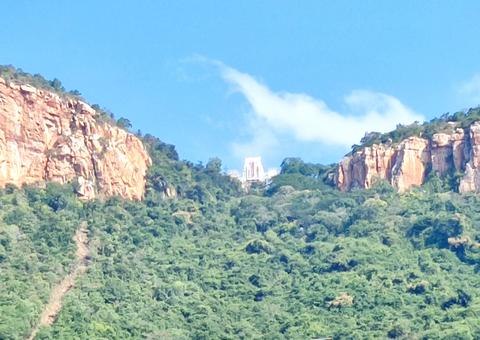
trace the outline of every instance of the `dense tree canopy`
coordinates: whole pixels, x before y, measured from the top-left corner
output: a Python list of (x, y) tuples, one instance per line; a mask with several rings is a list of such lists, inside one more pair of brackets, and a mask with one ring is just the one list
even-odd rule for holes
[[(146, 134), (143, 139), (153, 161), (148, 173), (145, 200), (137, 202), (116, 198), (83, 202), (75, 198), (73, 186), (49, 184), (43, 187), (5, 188), (0, 190), (0, 339), (23, 339), (29, 336), (54, 286), (71, 271), (75, 256), (74, 234), (83, 221), (88, 225), (91, 254), (90, 266), (64, 300), (63, 306), (53, 326), (40, 329), (36, 339), (301, 339), (329, 337), (336, 339), (396, 338), (441, 339), (480, 339), (480, 196), (473, 194), (460, 194), (450, 191), (458, 179), (454, 175), (442, 179), (431, 173), (425, 185), (402, 194), (396, 193), (388, 183), (378, 181), (373, 188), (343, 193), (332, 187), (332, 167), (306, 163), (297, 158), (288, 158), (281, 164), (281, 173), (265, 186), (261, 185), (247, 193), (242, 190), (239, 182), (223, 174), (220, 160), (214, 157), (205, 166), (180, 160), (175, 147)], [(478, 108), (467, 112), (444, 116), (427, 124), (402, 127), (388, 134), (369, 133), (362, 142), (365, 146), (378, 141), (396, 140), (411, 135), (426, 135), (449, 128), (451, 120), (462, 126), (480, 118)], [(27, 74), (9, 67), (0, 67), (0, 75), (8, 80), (27, 80), (42, 88), (64, 91), (60, 83)], [(113, 120), (113, 115), (95, 105), (101, 119)], [(119, 125), (130, 129), (130, 121), (119, 119)]]
[[(78, 338), (86, 339), (181, 338), (287, 338), (300, 339), (331, 336), (335, 338), (436, 338), (471, 339), (479, 337), (480, 287), (478, 283), (480, 227), (480, 200), (476, 195), (461, 195), (447, 191), (446, 187), (427, 185), (404, 194), (396, 194), (388, 184), (380, 182), (372, 189), (341, 193), (324, 182), (329, 168), (304, 164), (298, 159), (285, 161), (281, 172), (264, 191), (247, 194), (241, 191), (237, 182), (222, 174), (220, 161), (214, 158), (205, 166), (179, 161), (175, 149), (148, 135), (147, 144), (154, 162), (149, 174), (147, 195), (143, 202), (132, 202), (114, 198), (104, 201), (79, 202), (72, 194), (73, 188), (49, 185), (45, 188), (8, 188), (0, 192), (1, 215), (0, 234), (0, 338), (19, 339), (26, 337), (35, 323), (52, 287), (67, 273), (72, 263), (74, 248), (72, 237), (81, 219), (88, 222), (93, 263), (66, 297), (63, 307), (53, 327), (41, 329), (37, 339)], [(180, 196), (169, 199), (161, 194), (167, 185), (175, 186)]]

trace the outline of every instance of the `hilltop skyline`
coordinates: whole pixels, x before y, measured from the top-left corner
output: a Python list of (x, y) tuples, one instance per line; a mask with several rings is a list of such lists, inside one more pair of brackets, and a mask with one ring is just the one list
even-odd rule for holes
[(210, 1), (194, 4), (185, 2), (165, 3), (142, 1), (132, 4), (109, 4), (90, 1), (66, 5), (59, 1), (44, 3), (6, 0), (9, 15), (5, 16), (0, 43), (2, 50), (1, 64), (12, 64), (31, 73), (39, 73), (50, 79), (59, 78), (68, 90), (78, 89), (89, 102), (98, 104), (131, 121), (135, 129), (158, 136), (166, 142), (176, 145), (181, 158), (206, 163), (210, 157), (221, 157), (226, 170), (241, 169), (244, 156), (260, 154), (267, 168), (278, 167), (285, 157), (300, 157), (310, 162), (329, 163), (338, 161), (350, 148), (351, 143), (361, 137), (366, 126), (385, 131), (394, 128), (396, 124), (425, 119), (477, 105), (480, 101), (480, 67), (476, 58), (480, 50), (479, 44), (473, 44), (480, 31), (474, 24), (480, 5), (475, 2), (403, 2), (401, 6), (371, 1), (325, 3), (307, 2), (297, 5), (285, 2), (267, 1), (253, 6), (253, 2), (231, 5)]

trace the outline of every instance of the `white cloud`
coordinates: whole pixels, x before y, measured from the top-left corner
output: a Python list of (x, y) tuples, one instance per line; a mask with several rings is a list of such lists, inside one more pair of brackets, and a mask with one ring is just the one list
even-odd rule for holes
[(458, 93), (464, 102), (465, 102), (469, 105), (475, 106), (480, 105), (480, 74), (477, 74), (467, 81), (466, 81), (459, 85), (457, 89)]
[(423, 121), (424, 118), (402, 103), (396, 98), (386, 94), (364, 90), (355, 90), (344, 98), (347, 109), (345, 113), (337, 112), (329, 108), (327, 104), (321, 100), (313, 98), (305, 94), (299, 94), (273, 91), (250, 75), (239, 71), (218, 62), (212, 62), (220, 68), (223, 79), (234, 86), (234, 89), (243, 95), (251, 106), (252, 111), (248, 118), (252, 136), (250, 141), (244, 144), (237, 143), (233, 145), (235, 153), (240, 156), (248, 154), (260, 154), (279, 144), (282, 135), (286, 135), (302, 142), (311, 142), (349, 147), (353, 144), (358, 143), (367, 131), (375, 131), (384, 132), (394, 129), (398, 123), (407, 124), (417, 121)]
[(274, 148), (279, 146), (279, 141), (273, 130), (261, 119), (254, 115), (249, 118), (248, 129), (251, 139), (249, 142), (243, 143), (234, 142), (232, 145), (233, 152), (237, 157), (242, 158), (250, 156), (264, 155), (270, 153)]

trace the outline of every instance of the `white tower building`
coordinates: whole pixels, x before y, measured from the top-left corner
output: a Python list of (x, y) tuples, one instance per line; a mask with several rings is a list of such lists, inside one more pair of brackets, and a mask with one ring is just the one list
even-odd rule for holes
[(242, 177), (242, 182), (251, 182), (262, 181), (266, 180), (264, 168), (262, 162), (261, 157), (245, 157), (243, 172)]

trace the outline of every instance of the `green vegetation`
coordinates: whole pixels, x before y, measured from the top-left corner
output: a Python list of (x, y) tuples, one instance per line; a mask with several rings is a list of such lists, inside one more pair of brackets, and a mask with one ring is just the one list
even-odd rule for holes
[[(38, 74), (33, 75), (11, 65), (0, 65), (0, 77), (4, 79), (8, 83), (12, 82), (18, 84), (28, 84), (36, 88), (52, 92), (58, 94), (60, 97), (77, 99), (86, 102), (86, 101), (78, 90), (67, 91), (62, 84), (61, 81), (56, 78), (49, 80), (45, 79), (42, 75)], [(132, 127), (129, 120), (121, 117), (117, 120), (113, 113), (97, 104), (91, 104), (92, 108), (97, 112), (99, 121), (114, 125), (123, 129), (128, 130)]]
[(29, 334), (30, 330), (37, 320), (54, 284), (69, 272), (74, 257), (75, 249), (72, 237), (83, 214), (83, 205), (75, 197), (71, 188), (50, 184), (44, 189), (28, 188), (21, 190), (10, 187), (0, 192), (0, 295), (0, 339), (20, 339)]
[[(82, 219), (88, 222), (92, 251), (92, 263), (77, 285), (66, 297), (63, 308), (53, 326), (41, 329), (36, 339), (169, 339), (235, 339), (269, 338), (302, 339), (331, 336), (336, 339), (363, 338), (473, 339), (479, 337), (480, 289), (477, 278), (480, 267), (480, 198), (474, 195), (461, 195), (447, 191), (447, 187), (434, 178), (423, 187), (398, 195), (387, 183), (379, 182), (373, 189), (342, 193), (329, 186), (329, 167), (304, 163), (298, 159), (287, 159), (282, 165), (282, 173), (264, 190), (248, 194), (242, 192), (237, 182), (221, 174), (221, 162), (213, 158), (206, 166), (180, 161), (174, 147), (148, 135), (144, 139), (154, 162), (148, 176), (146, 199), (140, 203), (113, 198), (106, 201), (79, 202), (72, 194), (72, 188), (49, 185), (45, 188), (6, 189), (0, 192), (1, 215), (0, 232), (0, 339), (21, 339), (28, 335), (49, 295), (50, 290), (68, 271), (73, 262), (74, 245), (71, 238)], [(166, 200), (164, 191), (173, 186), (180, 196)]]
[[(70, 272), (75, 262), (75, 245), (72, 238), (82, 220), (88, 223), (92, 263), (66, 296), (61, 312), (52, 327), (40, 329), (36, 339), (303, 339), (330, 337), (337, 339), (399, 338), (408, 339), (480, 339), (480, 284), (480, 197), (474, 194), (462, 195), (451, 191), (459, 179), (453, 174), (442, 179), (432, 172), (424, 186), (403, 194), (396, 193), (390, 185), (380, 181), (371, 189), (343, 193), (331, 186), (334, 167), (307, 163), (297, 158), (288, 158), (281, 164), (281, 173), (265, 186), (257, 186), (248, 193), (243, 192), (238, 182), (222, 173), (220, 160), (214, 157), (205, 165), (181, 161), (174, 147), (150, 135), (141, 136), (153, 161), (148, 173), (145, 199), (139, 203), (115, 198), (83, 202), (74, 197), (74, 184), (66, 186), (47, 184), (45, 188), (0, 188), (0, 339), (25, 339), (35, 325), (53, 287)], [(430, 136), (434, 133), (468, 125), (475, 120), (480, 120), (480, 109), (472, 109), (465, 113), (447, 114), (428, 123), (403, 126), (387, 134), (370, 133), (361, 141), (364, 146), (382, 142), (397, 142), (409, 136)], [(7, 67), (0, 67), (1, 77), (64, 93), (61, 83)], [(94, 105), (103, 120), (114, 122), (113, 114)], [(132, 124), (126, 119), (118, 119), (117, 125), (130, 130)]]
[(78, 90), (74, 90), (67, 92), (59, 79), (55, 78), (52, 80), (47, 80), (42, 76), (38, 74), (33, 75), (11, 65), (0, 65), (0, 77), (4, 79), (8, 82), (13, 82), (21, 84), (28, 84), (33, 86), (37, 88), (49, 91), (54, 92), (60, 95), (70, 97), (81, 98), (81, 94)]

